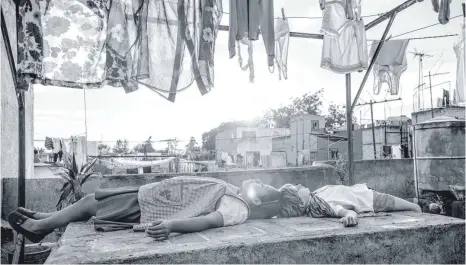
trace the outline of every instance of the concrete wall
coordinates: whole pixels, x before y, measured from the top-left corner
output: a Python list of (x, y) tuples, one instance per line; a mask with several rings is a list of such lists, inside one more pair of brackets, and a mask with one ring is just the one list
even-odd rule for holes
[[(93, 193), (97, 187), (106, 188), (128, 186), (138, 186), (179, 175), (186, 175), (207, 176), (222, 179), (239, 187), (244, 180), (255, 178), (261, 179), (264, 183), (272, 185), (277, 188), (287, 183), (299, 183), (313, 190), (325, 185), (336, 184), (342, 181), (335, 168), (328, 166), (315, 166), (313, 167), (303, 167), (279, 169), (267, 169), (243, 171), (211, 172), (183, 174), (154, 174), (132, 175), (108, 175), (102, 178), (93, 178), (86, 182), (83, 188), (85, 193)], [(412, 160), (391, 160), (361, 161), (355, 161), (355, 169), (356, 183), (366, 183), (371, 187), (379, 191), (406, 198), (414, 197), (413, 174), (413, 167)], [(27, 179), (26, 186), (26, 206), (34, 210), (47, 212), (54, 211), (59, 195), (63, 180), (53, 175), (42, 167), (40, 173), (40, 178)], [(16, 207), (16, 193), (17, 181), (13, 178), (3, 178), (2, 215), (2, 219)]]
[(291, 160), (291, 156), (290, 155), (292, 151), (291, 148), (291, 136), (282, 136), (280, 137), (274, 137), (272, 140), (272, 155), (284, 154), (286, 159), (286, 165), (292, 165), (296, 162)]
[[(433, 110), (434, 114), (434, 118), (444, 116), (454, 118), (465, 119), (465, 107), (463, 106), (448, 106), (450, 107), (442, 108), (434, 108)], [(415, 112), (411, 114), (413, 122), (413, 124), (421, 123), (432, 119), (432, 110), (428, 109), (430, 110), (425, 110), (417, 112)]]
[[(325, 117), (317, 115), (304, 114), (300, 115), (292, 116), (290, 121), (291, 139), (290, 138), (291, 146), (291, 151), (288, 158), (292, 161), (293, 165), (298, 165), (302, 164), (302, 161), (298, 161), (303, 155), (299, 152), (305, 150), (306, 153), (316, 153), (318, 149), (318, 138), (314, 135), (310, 135), (311, 132), (315, 132), (320, 130), (325, 127)], [(318, 129), (313, 129), (312, 125), (314, 121), (318, 122)]]
[(419, 189), (448, 190), (448, 185), (464, 185), (465, 181), (465, 121), (451, 120), (449, 121), (438, 121), (420, 124), (415, 125), (415, 136), (416, 164), (418, 177), (419, 181), (418, 185)]
[[(0, 122), (1, 126), (0, 139), (0, 150), (1, 154), (0, 171), (1, 178), (8, 177), (18, 177), (19, 148), (18, 129), (18, 106), (17, 99), (4, 42), (2, 37), (1, 52), (1, 115)], [(31, 177), (34, 170), (33, 166), (34, 156), (33, 127), (33, 91), (31, 87), (25, 94), (26, 122), (26, 176)], [(15, 10), (13, 2), (9, 0), (1, 1), (2, 8), (4, 13), (9, 35), (13, 55), (16, 60), (16, 31)]]

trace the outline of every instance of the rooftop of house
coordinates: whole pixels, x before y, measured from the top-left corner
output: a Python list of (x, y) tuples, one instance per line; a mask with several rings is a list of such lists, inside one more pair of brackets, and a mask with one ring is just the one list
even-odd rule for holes
[(198, 233), (171, 235), (167, 241), (155, 241), (141, 233), (136, 233), (129, 230), (110, 232), (96, 232), (90, 223), (73, 223), (69, 225), (59, 243), (48, 258), (45, 264), (144, 263), (148, 264), (173, 263), (215, 263), (219, 264), (232, 263), (388, 263), (465, 263), (465, 221), (457, 218), (410, 212), (400, 212), (387, 214), (369, 214), (359, 219), (359, 226), (346, 228), (336, 219), (307, 217), (248, 221), (241, 225), (212, 229)]

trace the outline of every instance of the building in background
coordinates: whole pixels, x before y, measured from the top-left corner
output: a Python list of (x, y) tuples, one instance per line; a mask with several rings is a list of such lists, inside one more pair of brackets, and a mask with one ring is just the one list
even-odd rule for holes
[(288, 156), (288, 160), (293, 162), (291, 164), (298, 166), (311, 164), (312, 162), (316, 160), (318, 148), (318, 137), (310, 133), (321, 132), (325, 127), (325, 118), (324, 116), (308, 114), (302, 114), (300, 115), (291, 116), (290, 127), (290, 141), (291, 149)]
[[(373, 131), (371, 125), (361, 127), (362, 135), (362, 160), (381, 159), (399, 159), (411, 157), (412, 149), (412, 139), (409, 127), (411, 126), (411, 120), (401, 117), (392, 117), (384, 121), (376, 121)], [(374, 145), (375, 147), (375, 155), (374, 152)], [(373, 143), (375, 138), (375, 144)]]
[(216, 147), (217, 161), (224, 161), (228, 165), (242, 167), (274, 167), (270, 156), (272, 153), (272, 138), (280, 136), (286, 136), (290, 134), (290, 129), (286, 128), (264, 128), (242, 127), (232, 128), (218, 133), (216, 137)]
[[(348, 152), (347, 131), (343, 130), (339, 131), (324, 133), (326, 132), (313, 134), (318, 137), (318, 147), (316, 159), (315, 161), (322, 161), (343, 159), (346, 160), (348, 159)], [(353, 132), (353, 150), (354, 160), (362, 160), (363, 156), (362, 152), (362, 131), (358, 129)]]

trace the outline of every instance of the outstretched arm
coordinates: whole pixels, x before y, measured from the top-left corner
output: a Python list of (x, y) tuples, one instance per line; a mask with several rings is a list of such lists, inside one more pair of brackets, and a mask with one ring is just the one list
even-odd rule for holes
[(163, 240), (167, 239), (170, 233), (189, 233), (198, 232), (213, 228), (222, 227), (223, 225), (223, 217), (220, 212), (216, 211), (204, 216), (178, 220), (173, 220), (156, 222), (155, 221), (151, 227), (147, 228), (146, 233), (148, 236), (153, 238), (157, 240)]

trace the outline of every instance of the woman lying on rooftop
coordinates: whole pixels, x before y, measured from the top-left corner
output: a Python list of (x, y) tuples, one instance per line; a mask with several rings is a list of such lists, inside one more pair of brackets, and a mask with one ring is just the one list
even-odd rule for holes
[(280, 217), (295, 217), (307, 215), (313, 217), (332, 217), (341, 218), (340, 221), (345, 226), (354, 226), (358, 224), (357, 216), (362, 213), (371, 212), (415, 211), (416, 212), (421, 212), (420, 206), (397, 197), (371, 190), (364, 184), (357, 184), (353, 186), (337, 185), (328, 185), (311, 192), (308, 188), (298, 185), (285, 184), (281, 189), (281, 204)]
[(240, 224), (249, 219), (263, 219), (272, 218), (280, 213), (280, 192), (272, 186), (266, 185), (259, 180), (248, 180), (243, 183), (241, 189), (218, 179), (199, 177), (175, 177), (161, 181), (133, 188), (129, 187), (110, 189), (99, 189), (93, 194), (89, 194), (74, 204), (56, 212), (50, 213), (35, 212), (21, 207), (8, 215), (8, 221), (13, 228), (34, 243), (41, 241), (45, 236), (57, 228), (63, 227), (71, 222), (85, 221), (94, 216), (94, 226), (97, 231), (112, 231), (132, 228), (135, 231), (145, 231), (148, 236), (158, 240), (166, 240), (171, 232), (182, 233), (199, 232), (207, 229)]

